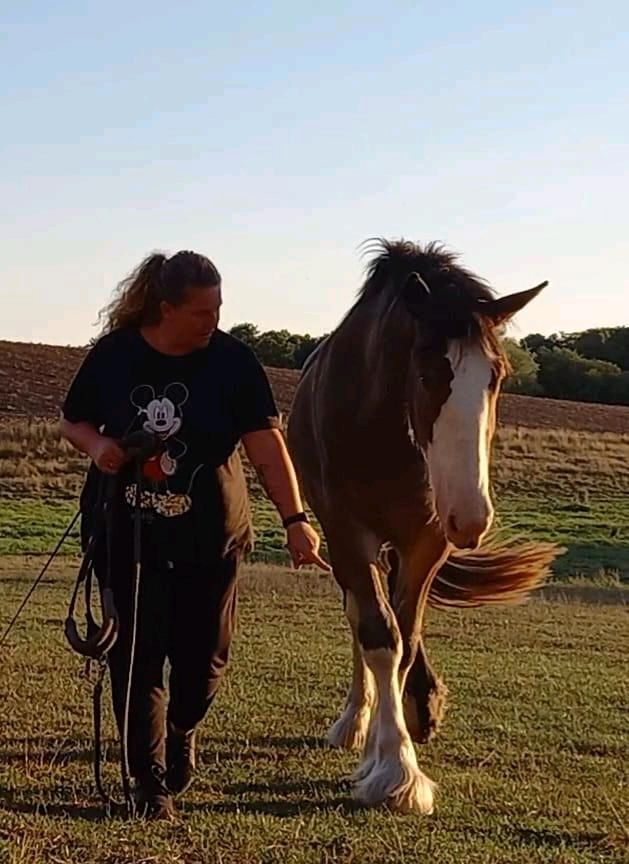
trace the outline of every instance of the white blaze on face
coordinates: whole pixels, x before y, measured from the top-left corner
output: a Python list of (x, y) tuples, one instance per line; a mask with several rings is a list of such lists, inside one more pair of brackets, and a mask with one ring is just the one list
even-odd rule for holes
[(493, 510), (489, 494), (489, 427), (491, 416), (491, 394), (489, 389), (492, 375), (492, 364), (479, 345), (463, 345), (451, 342), (447, 355), (454, 377), (451, 383), (451, 393), (433, 426), (432, 440), (427, 449), (427, 460), (439, 518), (449, 540), (460, 548), (475, 548), (491, 525)]

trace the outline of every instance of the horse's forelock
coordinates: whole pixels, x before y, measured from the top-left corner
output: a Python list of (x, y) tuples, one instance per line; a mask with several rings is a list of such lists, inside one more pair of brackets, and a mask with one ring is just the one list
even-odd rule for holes
[(416, 271), (428, 285), (433, 295), (455, 302), (493, 299), (494, 293), (488, 283), (458, 263), (458, 255), (438, 242), (431, 242), (423, 246), (407, 240), (391, 241), (379, 238), (371, 240), (364, 244), (364, 251), (373, 254), (367, 266), (366, 278), (360, 291), (360, 297), (384, 291), (403, 292), (408, 275)]
[(377, 329), (387, 325), (393, 312), (401, 322), (400, 315), (412, 315), (406, 307), (405, 296), (409, 276), (416, 271), (431, 291), (426, 305), (426, 328), (435, 340), (445, 344), (455, 340), (478, 342), (489, 357), (506, 363), (506, 358), (493, 322), (480, 314), (478, 301), (491, 300), (495, 295), (491, 287), (482, 279), (458, 263), (458, 255), (435, 241), (422, 246), (403, 239), (394, 241), (376, 238), (364, 243), (364, 251), (372, 256), (367, 267), (366, 279), (359, 293), (358, 304), (371, 303), (376, 319), (374, 323)]

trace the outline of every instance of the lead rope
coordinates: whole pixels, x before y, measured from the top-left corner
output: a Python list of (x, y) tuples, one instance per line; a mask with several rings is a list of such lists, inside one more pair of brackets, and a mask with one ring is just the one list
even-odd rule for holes
[(107, 660), (104, 656), (98, 660), (99, 668), (93, 691), (93, 698), (92, 702), (94, 735), (94, 753), (93, 764), (95, 785), (109, 816), (113, 807), (120, 804), (110, 796), (104, 787), (101, 768), (102, 764), (102, 697), (104, 680), (107, 669)]
[[(124, 799), (128, 818), (132, 819), (136, 813), (136, 803), (131, 784), (131, 777), (129, 757), (129, 722), (133, 675), (138, 629), (139, 594), (141, 561), (141, 521), (140, 496), (141, 463), (136, 461), (136, 499), (134, 511), (133, 554), (134, 575), (133, 580), (130, 649), (121, 738), (121, 777)], [(96, 787), (109, 813), (112, 807), (119, 804), (106, 792), (102, 779), (102, 698), (104, 678), (107, 670), (107, 661), (105, 655), (98, 661), (99, 669), (94, 686), (93, 696), (94, 748), (94, 777)], [(111, 585), (112, 553), (112, 512), (110, 506), (105, 512), (106, 532), (106, 585)]]
[(130, 787), (130, 770), (128, 746), (129, 742), (129, 719), (134, 665), (138, 630), (139, 597), (141, 570), (141, 516), (142, 472), (139, 458), (136, 462), (136, 493), (134, 513), (133, 534), (133, 567), (132, 618), (128, 672), (124, 711), (122, 740), (121, 744), (122, 768), (122, 783), (129, 816), (131, 818), (135, 815), (136, 803)]
[[(96, 521), (87, 542), (85, 554), (81, 563), (71, 598), (69, 604), (67, 616), (73, 616), (75, 609), (79, 591), (82, 584), (85, 583), (86, 597), (86, 618), (89, 614), (89, 603), (90, 593), (88, 588), (91, 578), (91, 569), (93, 565), (93, 561), (94, 551), (102, 533), (102, 522)], [(96, 503), (93, 509), (97, 512), (107, 507), (105, 490), (106, 484), (106, 479), (104, 476), (100, 478)], [(80, 516), (80, 510), (76, 517)]]
[[(107, 791), (104, 786), (102, 775), (102, 699), (104, 680), (108, 667), (107, 655), (103, 654), (97, 661), (88, 661), (88, 667), (91, 662), (97, 662), (99, 667), (93, 690), (92, 705), (94, 736), (94, 749), (93, 768), (95, 785), (109, 816), (113, 807), (120, 806), (120, 802), (114, 799)], [(114, 494), (113, 481), (103, 504), (104, 512), (104, 524), (106, 548), (105, 585), (102, 587), (111, 588), (112, 560), (112, 505)]]
[[(139, 596), (141, 569), (141, 462), (136, 460), (136, 500), (134, 509), (133, 536), (133, 563), (134, 569), (133, 580), (130, 648), (121, 740), (121, 777), (124, 797), (128, 818), (132, 819), (136, 814), (137, 807), (131, 784), (131, 777), (129, 757), (129, 723), (133, 676), (138, 630)], [(109, 813), (112, 807), (120, 804), (106, 792), (102, 779), (102, 698), (104, 678), (107, 670), (107, 660), (105, 655), (98, 660), (99, 669), (94, 686), (93, 696), (94, 748), (94, 777), (96, 787)], [(112, 553), (112, 512), (110, 506), (105, 512), (106, 532), (106, 583), (108, 587), (111, 583)]]
[[(122, 780), (127, 810), (131, 818), (135, 813), (135, 801), (130, 788), (130, 775), (128, 753), (128, 728), (133, 668), (138, 630), (138, 605), (141, 571), (141, 488), (142, 476), (140, 454), (136, 455), (136, 499), (134, 513), (134, 579), (132, 624), (129, 668), (125, 706), (122, 742), (121, 741)], [(119, 803), (106, 792), (102, 778), (102, 696), (104, 679), (107, 669), (107, 657), (105, 653), (96, 661), (87, 659), (86, 674), (88, 678), (91, 662), (97, 662), (99, 666), (93, 690), (94, 754), (93, 766), (96, 788), (109, 812)], [(18, 618), (65, 541), (72, 531), (81, 514), (80, 508), (67, 527), (0, 638), (0, 649), (4, 645)], [(73, 613), (81, 584), (91, 575), (92, 555), (97, 537), (95, 528), (88, 541), (87, 548), (71, 598), (69, 615)], [(110, 489), (109, 500), (105, 502), (106, 560), (106, 587), (111, 586), (112, 550), (112, 509), (113, 489)], [(105, 477), (101, 478), (97, 510), (103, 499)], [(89, 589), (85, 595), (89, 603)]]

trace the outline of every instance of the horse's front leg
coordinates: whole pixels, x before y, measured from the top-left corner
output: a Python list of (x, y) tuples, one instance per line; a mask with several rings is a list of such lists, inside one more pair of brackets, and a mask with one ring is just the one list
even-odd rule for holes
[(431, 583), (448, 555), (449, 547), (438, 527), (430, 525), (409, 542), (401, 544), (401, 551), (389, 557), (389, 584), (393, 607), (400, 628), (403, 650), (400, 666), (400, 684), (403, 695), (403, 704), (407, 728), (413, 740), (424, 743), (430, 740), (439, 729), (444, 715), (447, 692), (445, 684), (434, 673), (428, 661), (422, 639), (423, 618)]
[(374, 676), (377, 692), (376, 706), (373, 712), (364, 766), (359, 767), (354, 793), (356, 798), (363, 803), (371, 806), (384, 803), (399, 811), (429, 814), (433, 811), (433, 783), (418, 767), (414, 747), (405, 723), (399, 679), (399, 667), (402, 655), (402, 643), (393, 611), (382, 594), (375, 603), (363, 594), (349, 600), (359, 624), (359, 640), (365, 661)]
[(377, 567), (359, 559), (353, 559), (343, 571), (352, 576), (345, 582), (347, 615), (357, 636), (361, 654), (375, 681), (376, 701), (372, 713), (368, 739), (361, 765), (354, 776), (355, 782), (354, 795), (361, 802), (370, 806), (386, 803), (394, 809), (406, 812), (432, 813), (434, 783), (418, 767), (415, 751), (405, 723), (399, 677), (399, 669), (402, 656), (402, 641), (394, 613), (382, 588)]
[(330, 729), (327, 736), (327, 741), (330, 746), (342, 748), (363, 750), (366, 744), (372, 708), (375, 700), (375, 685), (372, 673), (366, 665), (361, 652), (357, 633), (352, 630), (353, 646), (353, 669), (351, 686), (348, 694), (343, 712)]

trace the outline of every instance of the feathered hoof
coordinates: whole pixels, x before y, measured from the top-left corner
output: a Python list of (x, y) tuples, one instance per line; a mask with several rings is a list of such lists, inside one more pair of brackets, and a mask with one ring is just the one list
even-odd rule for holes
[(370, 718), (370, 708), (353, 709), (350, 705), (332, 726), (329, 731), (326, 738), (328, 746), (335, 748), (339, 748), (351, 750), (363, 750), (366, 744)]
[(442, 679), (437, 679), (434, 685), (430, 690), (425, 701), (420, 702), (417, 696), (407, 691), (404, 695), (403, 705), (406, 726), (412, 740), (421, 744), (426, 744), (432, 740), (442, 727), (446, 711), (448, 689)]
[(377, 749), (376, 745), (377, 733), (377, 727), (375, 723), (371, 722), (367, 731), (361, 761), (351, 776), (351, 782), (355, 784), (364, 780), (372, 771), (376, 763), (377, 757)]
[(419, 768), (414, 759), (409, 757), (408, 750), (413, 747), (410, 741), (402, 749), (401, 753), (390, 759), (375, 760), (368, 774), (356, 783), (353, 793), (354, 798), (360, 803), (368, 807), (385, 806), (396, 812), (429, 815), (434, 812), (434, 795), (435, 785)]
[(374, 769), (376, 762), (375, 756), (367, 754), (359, 765), (351, 775), (350, 779), (353, 784), (358, 784), (365, 780), (371, 773)]

